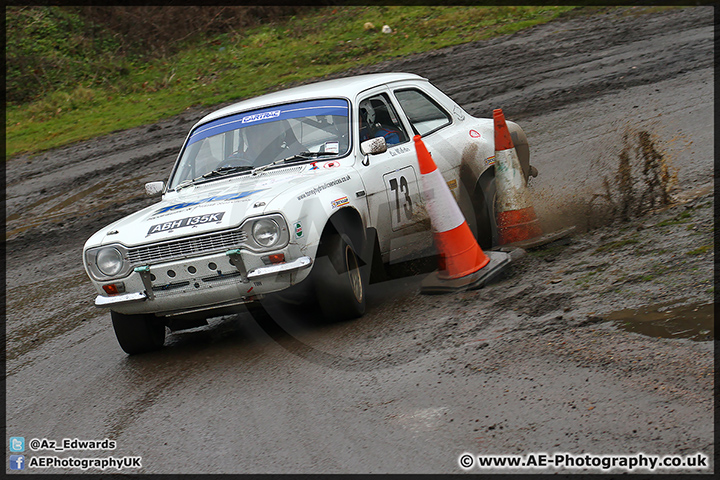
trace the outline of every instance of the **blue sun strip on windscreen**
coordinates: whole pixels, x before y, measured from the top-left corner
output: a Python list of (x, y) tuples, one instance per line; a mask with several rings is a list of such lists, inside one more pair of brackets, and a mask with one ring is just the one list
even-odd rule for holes
[(264, 109), (249, 111), (221, 118), (207, 123), (197, 128), (190, 136), (187, 145), (190, 145), (205, 138), (252, 125), (256, 125), (280, 120), (319, 115), (330, 115), (349, 116), (349, 110), (348, 101), (341, 99), (324, 99), (281, 105)]

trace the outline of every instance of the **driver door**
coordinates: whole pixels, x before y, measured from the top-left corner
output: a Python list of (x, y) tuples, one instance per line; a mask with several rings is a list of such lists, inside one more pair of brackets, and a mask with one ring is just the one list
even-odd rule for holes
[[(419, 170), (415, 149), (407, 126), (397, 114), (397, 108), (392, 101), (387, 88), (381, 87), (363, 93), (359, 98), (356, 121), (357, 155), (364, 160), (356, 165), (364, 182), (369, 212), (369, 225), (377, 228), (379, 245), (384, 262), (392, 264), (419, 257), (423, 251), (432, 248), (432, 235), (429, 222), (420, 193)], [(388, 149), (382, 154), (364, 156), (360, 151), (359, 143), (378, 136), (385, 137)]]

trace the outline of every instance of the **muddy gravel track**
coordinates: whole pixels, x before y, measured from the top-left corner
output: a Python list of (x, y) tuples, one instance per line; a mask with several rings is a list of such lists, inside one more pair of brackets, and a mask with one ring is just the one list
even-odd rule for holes
[[(576, 455), (706, 455), (710, 466), (680, 471), (714, 472), (713, 353), (714, 145), (713, 7), (696, 7), (638, 16), (632, 10), (557, 21), (504, 37), (391, 61), (345, 73), (400, 71), (422, 74), (476, 116), (489, 116), (496, 107), (524, 127), (531, 144), (531, 162), (541, 173), (530, 182), (536, 210), (547, 230), (575, 224), (579, 232), (572, 240), (519, 257), (503, 278), (481, 290), (446, 296), (419, 295), (420, 274), (371, 286), (367, 314), (357, 321), (321, 326), (308, 315), (273, 309), (271, 319), (244, 314), (213, 319), (208, 327), (170, 334), (162, 351), (128, 358), (117, 345), (107, 313), (93, 308), (94, 291), (82, 268), (82, 244), (98, 228), (154, 202), (143, 195), (144, 182), (165, 179), (190, 125), (209, 111), (191, 109), (179, 117), (36, 155), (8, 158), (6, 171), (7, 435), (35, 439), (112, 439), (118, 443), (115, 451), (25, 451), (25, 457), (142, 457), (141, 473), (461, 473), (460, 454), (498, 455), (566, 452)], [(604, 472), (598, 468), (532, 470), (536, 472)], [(45, 473), (79, 471), (61, 468), (33, 471)], [(494, 468), (486, 472), (529, 471)]]

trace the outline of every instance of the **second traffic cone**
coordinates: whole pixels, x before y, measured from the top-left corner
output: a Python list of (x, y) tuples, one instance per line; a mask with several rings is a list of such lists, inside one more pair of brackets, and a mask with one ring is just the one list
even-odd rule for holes
[(495, 132), (495, 176), (497, 196), (496, 209), (497, 215), (498, 243), (502, 245), (511, 245), (523, 248), (533, 248), (559, 239), (574, 231), (574, 227), (567, 228), (550, 234), (544, 235), (528, 193), (526, 181), (502, 111), (496, 108), (493, 112)]
[(485, 252), (480, 248), (451, 192), (423, 142), (419, 134), (414, 139), (421, 176), (422, 194), (431, 221), (435, 244), (439, 254), (439, 271), (424, 280), (421, 286), (421, 293), (445, 293), (481, 287), (498, 274), (510, 262), (510, 256), (503, 252)]
[(501, 109), (494, 109), (493, 114), (495, 130), (495, 176), (497, 195), (496, 209), (499, 245), (503, 245), (533, 238), (543, 234), (526, 189), (526, 184), (518, 156), (513, 144), (503, 113)]

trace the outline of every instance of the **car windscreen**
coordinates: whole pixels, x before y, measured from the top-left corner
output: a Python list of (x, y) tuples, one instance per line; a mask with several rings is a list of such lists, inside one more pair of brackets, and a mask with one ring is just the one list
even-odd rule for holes
[(286, 104), (235, 114), (211, 121), (196, 127), (189, 136), (169, 185), (171, 189), (185, 182), (209, 176), (213, 172), (245, 171), (300, 154), (309, 152), (329, 157), (346, 155), (349, 149), (349, 103), (343, 99), (321, 99)]

